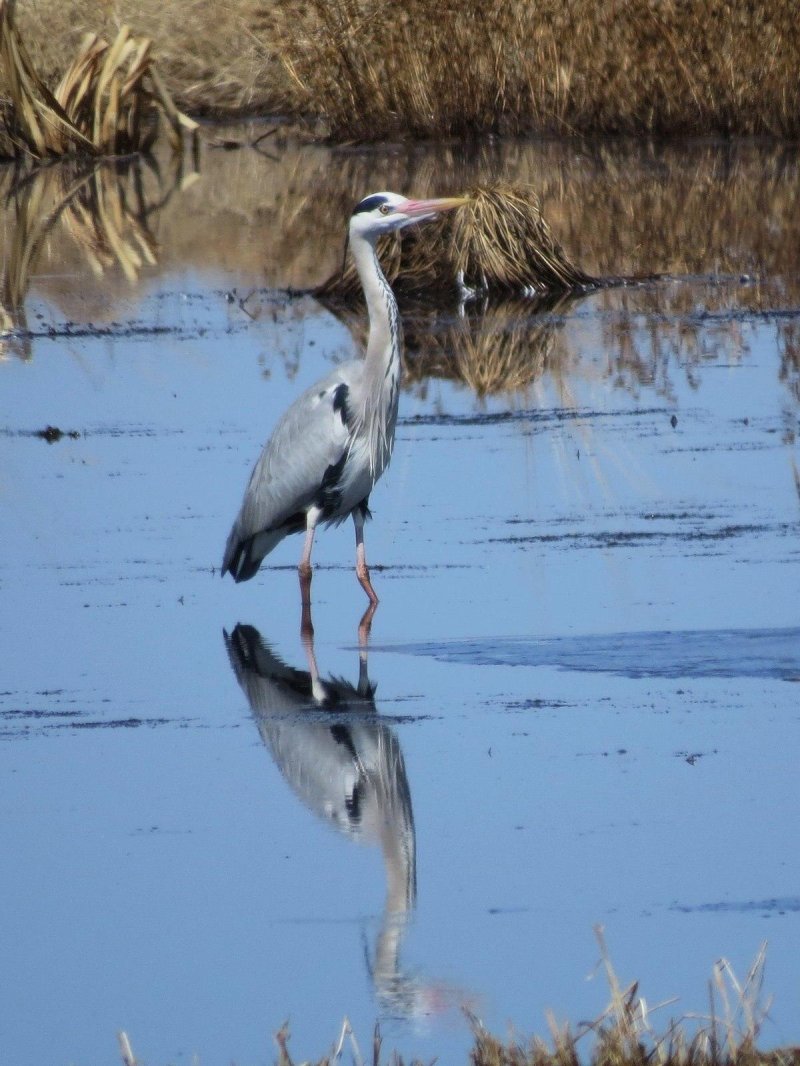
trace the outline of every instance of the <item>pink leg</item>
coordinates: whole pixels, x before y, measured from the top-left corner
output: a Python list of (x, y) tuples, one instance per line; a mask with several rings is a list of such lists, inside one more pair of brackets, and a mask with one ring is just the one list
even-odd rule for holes
[(356, 571), (359, 582), (369, 598), (372, 605), (376, 607), (379, 601), (370, 580), (369, 570), (366, 562), (364, 540), (364, 518), (358, 509), (353, 512), (356, 540)]
[(307, 522), (304, 547), (298, 569), (301, 592), (301, 602), (304, 610), (310, 610), (311, 601), (310, 597), (312, 573), (311, 560), (316, 525), (321, 513), (318, 509), (313, 508), (307, 512)]

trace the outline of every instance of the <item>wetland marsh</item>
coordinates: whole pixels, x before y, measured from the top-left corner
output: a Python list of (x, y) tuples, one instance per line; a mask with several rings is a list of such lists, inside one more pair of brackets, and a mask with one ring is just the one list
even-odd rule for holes
[[(0, 338), (0, 585), (4, 665), (0, 696), (0, 785), (5, 987), (0, 1027), (2, 1058), (19, 1066), (111, 1061), (116, 1030), (127, 1029), (144, 1063), (272, 1062), (272, 1034), (288, 1017), (298, 1059), (323, 1053), (348, 1015), (364, 1047), (378, 1017), (388, 1046), (425, 1060), (464, 1061), (472, 1040), (463, 1006), (497, 1030), (543, 1031), (548, 1007), (562, 1020), (595, 1016), (607, 1003), (592, 928), (602, 922), (616, 968), (654, 1003), (678, 995), (668, 1014), (704, 1009), (710, 965), (723, 954), (742, 973), (767, 939), (766, 986), (775, 1000), (762, 1036), (766, 1046), (800, 1043), (800, 891), (795, 782), (800, 753), (798, 590), (800, 514), (800, 163), (796, 148), (751, 142), (501, 141), (470, 151), (456, 146), (331, 150), (278, 133), (257, 150), (204, 147), (198, 165), (3, 172), (3, 332)], [(338, 268), (349, 206), (376, 188), (442, 196), (496, 176), (533, 183), (552, 228), (576, 262), (592, 274), (668, 274), (668, 279), (565, 300), (403, 308), (408, 348), (394, 461), (374, 493), (367, 543), (380, 602), (368, 647), (358, 645), (364, 597), (353, 575), (350, 527), (320, 533), (315, 551), (313, 647), (301, 640), (296, 537), (284, 542), (253, 581), (238, 587), (218, 579), (223, 543), (258, 448), (289, 401), (361, 342), (358, 314), (334, 314), (306, 292)], [(217, 141), (253, 142), (263, 128), (239, 127)], [(309, 695), (316, 674), (330, 685), (329, 707)]]

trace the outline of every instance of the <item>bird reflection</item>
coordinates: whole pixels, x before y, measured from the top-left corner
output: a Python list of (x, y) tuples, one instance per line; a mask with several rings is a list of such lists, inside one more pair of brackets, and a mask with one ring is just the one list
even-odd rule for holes
[(232, 667), (250, 705), (260, 736), (289, 785), (304, 805), (351, 840), (381, 846), (388, 884), (382, 923), (372, 955), (366, 948), (367, 964), (383, 1013), (403, 1017), (429, 1013), (430, 993), (422, 983), (401, 972), (400, 951), (408, 917), (414, 907), (416, 895), (416, 851), (414, 821), (408, 781), (400, 743), (391, 728), (379, 718), (374, 701), (375, 687), (369, 678), (365, 627), (360, 628), (359, 672), (356, 684), (336, 676), (322, 677), (317, 665), (310, 619), (304, 619), (303, 640), (308, 670), (291, 668), (276, 655), (254, 626), (239, 624), (224, 638)]

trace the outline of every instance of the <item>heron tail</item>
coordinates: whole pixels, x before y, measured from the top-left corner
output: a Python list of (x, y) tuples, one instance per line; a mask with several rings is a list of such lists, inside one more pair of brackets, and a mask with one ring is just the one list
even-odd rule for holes
[(285, 536), (285, 530), (263, 531), (249, 537), (241, 538), (235, 526), (228, 539), (222, 565), (221, 574), (230, 573), (236, 583), (251, 579), (257, 572), (264, 558)]

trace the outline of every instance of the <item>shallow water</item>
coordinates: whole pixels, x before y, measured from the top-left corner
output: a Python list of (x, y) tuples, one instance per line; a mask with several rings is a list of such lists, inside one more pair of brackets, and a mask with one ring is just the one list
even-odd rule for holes
[[(711, 964), (724, 955), (741, 975), (767, 939), (766, 989), (775, 996), (763, 1043), (800, 1042), (796, 770), (800, 756), (798, 585), (800, 515), (797, 155), (762, 145), (504, 144), (475, 156), (457, 149), (335, 153), (272, 138), (270, 155), (205, 149), (198, 173), (105, 175), (58, 208), (72, 186), (54, 172), (19, 191), (4, 173), (4, 360), (0, 365), (0, 592), (3, 602), (0, 729), (4, 982), (0, 1035), (3, 1062), (109, 1062), (122, 1027), (145, 1062), (272, 1062), (272, 1034), (288, 1017), (297, 1058), (323, 1054), (348, 1015), (364, 1050), (378, 1017), (388, 1046), (429, 1059), (462, 1062), (470, 1040), (462, 1005), (497, 1030), (545, 1031), (545, 1010), (574, 1022), (598, 1014), (608, 1000), (592, 926), (601, 922), (621, 980), (637, 979), (649, 1005), (678, 995), (654, 1020), (705, 1009)], [(364, 597), (353, 576), (351, 528), (321, 533), (315, 549), (313, 648), (301, 640), (296, 538), (283, 543), (254, 582), (234, 587), (214, 573), (253, 458), (281, 409), (335, 361), (351, 354), (359, 324), (282, 290), (321, 281), (339, 262), (344, 204), (377, 187), (441, 194), (495, 173), (535, 182), (556, 233), (586, 269), (611, 273), (668, 271), (679, 280), (607, 291), (539, 313), (524, 305), (408, 317), (409, 359), (393, 464), (374, 494), (366, 543), (381, 601), (367, 649), (358, 647)], [(311, 698), (310, 670), (330, 680), (324, 709)], [(50, 425), (68, 434), (50, 443), (35, 434)]]

